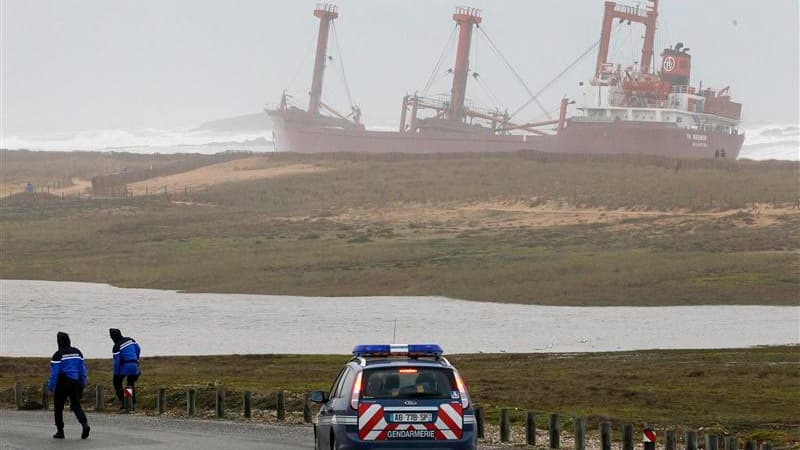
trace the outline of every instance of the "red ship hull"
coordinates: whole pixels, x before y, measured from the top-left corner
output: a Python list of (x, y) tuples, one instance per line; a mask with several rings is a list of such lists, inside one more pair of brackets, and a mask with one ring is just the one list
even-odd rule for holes
[(531, 136), (436, 132), (432, 131), (409, 133), (321, 127), (294, 122), (286, 123), (276, 116), (274, 136), (276, 150), (307, 153), (344, 152), (367, 153), (450, 153), (473, 152), (511, 152), (521, 150), (535, 150), (549, 152), (593, 154), (652, 154), (673, 157), (713, 158), (716, 152), (724, 149), (726, 158), (737, 158), (745, 136), (722, 133), (682, 129), (671, 124), (621, 121), (610, 123), (570, 121), (560, 133), (550, 136)]

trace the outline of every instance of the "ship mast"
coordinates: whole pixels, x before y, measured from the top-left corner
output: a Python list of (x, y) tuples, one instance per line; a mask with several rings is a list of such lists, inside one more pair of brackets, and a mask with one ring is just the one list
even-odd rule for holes
[(595, 77), (599, 78), (605, 64), (607, 65), (613, 21), (620, 18), (620, 22), (626, 21), (645, 24), (645, 34), (641, 57), (641, 73), (650, 74), (654, 50), (654, 44), (659, 0), (648, 0), (645, 7), (621, 5), (612, 1), (606, 1), (601, 35), (600, 48), (598, 53)]
[(448, 119), (455, 122), (459, 122), (463, 121), (465, 113), (465, 99), (469, 65), (469, 57), (473, 25), (481, 24), (480, 10), (474, 8), (458, 7), (454, 13), (453, 18), (459, 26), (459, 34), (449, 109), (447, 115)]
[(319, 115), (322, 102), (321, 98), (324, 74), (327, 56), (327, 47), (331, 22), (338, 17), (337, 7), (332, 4), (321, 3), (317, 5), (313, 15), (320, 20), (316, 51), (316, 55), (309, 103), (308, 112), (315, 115)]

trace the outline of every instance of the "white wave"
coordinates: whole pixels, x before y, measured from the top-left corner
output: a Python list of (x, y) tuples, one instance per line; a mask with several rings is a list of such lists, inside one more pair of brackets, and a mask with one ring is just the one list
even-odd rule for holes
[[(229, 150), (273, 151), (271, 130), (245, 131), (228, 131), (200, 129), (166, 130), (151, 128), (134, 130), (103, 130), (67, 132), (35, 136), (0, 136), (0, 148), (59, 151), (85, 150), (104, 151), (126, 151), (138, 153), (174, 153), (189, 152), (214, 153)], [(745, 128), (746, 138), (739, 158), (758, 160), (774, 159), (800, 161), (800, 125), (791, 123), (773, 123), (756, 125)], [(369, 130), (395, 131), (396, 127), (385, 125), (368, 126)]]
[(800, 126), (796, 123), (774, 123), (772, 124), (763, 124), (745, 128), (745, 141), (739, 156), (740, 159), (764, 160), (771, 159), (796, 161), (800, 160)]
[(23, 136), (13, 135), (0, 137), (0, 148), (19, 149), (57, 151), (90, 150), (99, 151), (127, 151), (139, 153), (161, 152), (166, 153), (193, 152), (214, 153), (220, 151), (237, 149), (272, 150), (272, 131), (227, 132), (203, 130), (163, 130), (151, 128), (132, 130), (122, 130), (118, 129), (71, 132), (66, 132), (35, 136)]

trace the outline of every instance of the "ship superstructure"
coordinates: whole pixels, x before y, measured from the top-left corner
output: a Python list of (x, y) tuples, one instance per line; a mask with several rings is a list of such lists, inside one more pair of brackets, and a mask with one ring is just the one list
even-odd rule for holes
[[(743, 139), (739, 132), (742, 105), (732, 101), (727, 87), (717, 92), (691, 86), (691, 60), (690, 49), (679, 43), (661, 52), (659, 70), (651, 69), (656, 58), (653, 51), (659, 0), (650, 0), (645, 7), (630, 6), (613, 2), (606, 3), (595, 74), (591, 80), (580, 83), (576, 97), (576, 105), (581, 114), (570, 119), (569, 126), (578, 126), (582, 123), (606, 125), (623, 122), (622, 126), (633, 124), (644, 127), (665, 125), (683, 133), (689, 147), (697, 152), (684, 148), (682, 155), (712, 156), (721, 152), (732, 157), (737, 156)], [(623, 67), (608, 60), (612, 26), (616, 20), (624, 22), (637, 22), (646, 26), (640, 64)]]

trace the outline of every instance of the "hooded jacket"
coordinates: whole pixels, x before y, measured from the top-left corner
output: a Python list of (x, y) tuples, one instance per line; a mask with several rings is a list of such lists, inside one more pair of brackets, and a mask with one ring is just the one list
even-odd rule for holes
[(58, 332), (57, 337), (58, 349), (53, 355), (51, 359), (51, 373), (48, 385), (49, 390), (55, 391), (59, 379), (66, 378), (71, 380), (80, 382), (82, 387), (85, 388), (87, 383), (87, 372), (83, 355), (80, 350), (71, 346), (70, 338), (67, 333), (62, 332)]
[(114, 343), (112, 350), (113, 360), (113, 374), (122, 376), (133, 375), (138, 375), (140, 372), (139, 368), (140, 350), (139, 344), (133, 339), (129, 337), (124, 337), (119, 329), (111, 328), (109, 331), (110, 336)]

